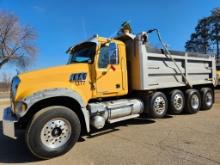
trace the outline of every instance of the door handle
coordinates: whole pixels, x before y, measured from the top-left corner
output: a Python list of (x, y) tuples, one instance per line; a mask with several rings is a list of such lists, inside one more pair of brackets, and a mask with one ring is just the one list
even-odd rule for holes
[(115, 86), (117, 89), (120, 88), (120, 84), (116, 84)]

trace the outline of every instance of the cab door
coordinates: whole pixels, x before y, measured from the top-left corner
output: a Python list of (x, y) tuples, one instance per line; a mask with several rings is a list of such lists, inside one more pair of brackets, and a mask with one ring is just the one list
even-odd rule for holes
[(99, 50), (99, 54), (97, 63), (96, 68), (96, 93), (98, 97), (105, 97), (119, 95), (122, 90), (123, 81), (122, 80), (122, 69), (120, 65), (120, 60), (118, 48), (116, 43), (112, 42), (108, 44), (102, 44)]

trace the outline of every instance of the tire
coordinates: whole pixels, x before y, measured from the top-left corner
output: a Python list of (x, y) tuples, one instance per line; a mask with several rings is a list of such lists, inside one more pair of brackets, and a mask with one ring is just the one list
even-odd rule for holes
[(190, 114), (194, 114), (198, 112), (200, 109), (201, 105), (201, 101), (200, 92), (199, 94), (198, 90), (192, 89), (188, 89), (186, 92), (186, 98), (185, 107), (185, 111)]
[(57, 156), (62, 155), (69, 151), (74, 145), (77, 141), (80, 135), (81, 129), (80, 122), (75, 112), (70, 109), (66, 107), (60, 106), (51, 106), (41, 110), (34, 115), (27, 128), (25, 137), (28, 148), (33, 155), (41, 159), (49, 159)]
[(152, 96), (150, 100), (150, 116), (154, 118), (162, 118), (166, 115), (168, 106), (168, 102), (166, 96), (161, 92), (155, 92)]
[(212, 108), (214, 100), (214, 96), (213, 91), (211, 88), (201, 88), (200, 92), (201, 96), (201, 109), (204, 110), (208, 110)]
[(185, 104), (185, 97), (182, 91), (177, 89), (176, 89), (172, 91), (171, 90), (170, 97), (170, 110), (171, 114), (179, 114), (183, 111)]

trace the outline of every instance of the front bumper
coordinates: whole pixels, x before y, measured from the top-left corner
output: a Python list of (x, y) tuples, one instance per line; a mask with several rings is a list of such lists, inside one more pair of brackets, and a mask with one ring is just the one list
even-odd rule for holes
[(15, 139), (17, 138), (15, 134), (15, 123), (18, 122), (18, 118), (14, 115), (10, 107), (9, 107), (5, 109), (4, 108), (3, 119), (3, 133), (4, 135), (9, 137)]

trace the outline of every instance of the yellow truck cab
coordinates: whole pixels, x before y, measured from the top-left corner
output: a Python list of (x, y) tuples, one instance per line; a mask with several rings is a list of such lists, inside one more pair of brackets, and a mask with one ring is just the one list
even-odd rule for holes
[(26, 143), (31, 153), (40, 158), (44, 159), (48, 159), (65, 153), (72, 148), (78, 139), (82, 131), (89, 133), (91, 128), (100, 129), (104, 127), (106, 123), (112, 123), (148, 115), (154, 118), (162, 118), (168, 113), (179, 114), (184, 110), (189, 113), (195, 113), (202, 109), (210, 109), (214, 102), (214, 93), (213, 89), (216, 85), (216, 77), (215, 60), (214, 56), (204, 56), (203, 54), (182, 52), (178, 51), (169, 51), (165, 48), (161, 49), (153, 48), (148, 41), (148, 32), (143, 32), (136, 35), (127, 33), (113, 38), (104, 38), (96, 35), (86, 41), (71, 47), (67, 51), (70, 55), (69, 61), (66, 65), (39, 70), (20, 74), (13, 78), (11, 85), (11, 106), (4, 109), (3, 122), (3, 134), (12, 138), (16, 138), (16, 130), (20, 127), (25, 129), (25, 133)]

